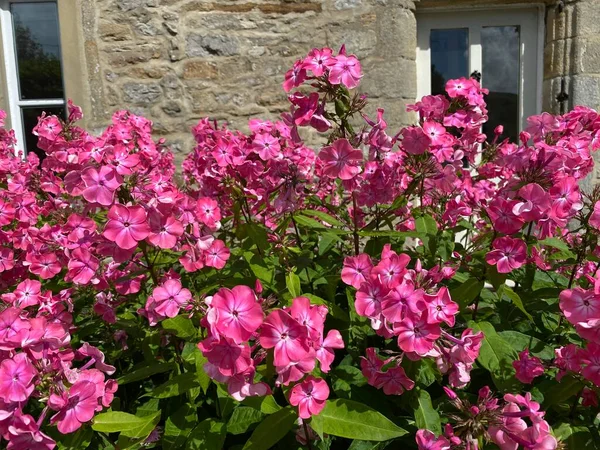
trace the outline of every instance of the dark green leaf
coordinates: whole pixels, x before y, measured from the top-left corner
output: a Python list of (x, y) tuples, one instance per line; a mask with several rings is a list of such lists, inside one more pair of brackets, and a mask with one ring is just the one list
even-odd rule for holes
[(426, 390), (419, 389), (416, 393), (414, 405), (414, 414), (416, 425), (419, 429), (427, 429), (438, 435), (442, 434), (442, 429), (440, 417), (438, 413), (433, 407), (430, 395)]
[(171, 318), (165, 319), (162, 323), (162, 328), (170, 332), (183, 339), (191, 339), (196, 337), (197, 331), (192, 322), (188, 317), (181, 315)]
[(277, 403), (272, 395), (268, 395), (264, 397), (259, 397), (255, 396), (251, 397), (247, 397), (242, 403), (255, 409), (265, 414), (272, 414), (282, 409)]
[(259, 422), (263, 419), (264, 415), (259, 411), (251, 407), (240, 406), (234, 410), (227, 424), (227, 432), (234, 435), (245, 433), (252, 424)]
[(438, 230), (437, 224), (435, 220), (429, 215), (426, 215), (415, 218), (415, 228), (418, 232), (428, 234), (426, 235), (434, 236), (437, 234)]
[(344, 227), (344, 223), (340, 221), (332, 216), (324, 212), (316, 210), (302, 210), (298, 212), (298, 213), (304, 216), (312, 216), (316, 217), (324, 222), (328, 223), (330, 225), (340, 227)]
[(197, 424), (197, 420), (196, 409), (189, 404), (185, 404), (169, 417), (166, 420), (162, 442), (163, 442), (163, 448), (175, 449), (183, 447), (189, 435)]
[(498, 292), (499, 296), (506, 296), (529, 320), (533, 321), (533, 317), (527, 312), (523, 303), (519, 295), (508, 286), (504, 284)]
[(544, 400), (543, 407), (545, 408), (562, 403), (566, 401), (579, 393), (584, 386), (584, 383), (570, 375), (563, 377), (560, 382), (552, 380), (545, 385), (540, 387), (544, 396)]
[(210, 418), (199, 423), (190, 434), (186, 443), (186, 450), (222, 450), (226, 435), (226, 427), (224, 423)]
[(81, 428), (76, 432), (63, 437), (58, 443), (60, 450), (82, 450), (87, 449), (90, 445), (93, 437), (93, 433), (92, 428), (86, 426)]
[(171, 363), (159, 363), (148, 366), (143, 367), (127, 374), (117, 380), (119, 385), (120, 386), (136, 381), (146, 379), (154, 375), (159, 373), (163, 373), (174, 369), (176, 364), (169, 362)]
[(150, 396), (156, 398), (166, 398), (180, 395), (195, 387), (199, 387), (199, 382), (195, 373), (190, 373), (188, 372), (174, 377), (156, 388), (150, 393)]
[(477, 298), (484, 286), (484, 282), (478, 280), (474, 278), (469, 278), (463, 283), (459, 286), (451, 290), (450, 292), (452, 300), (459, 304), (462, 311), (464, 311), (467, 306)]
[(267, 450), (271, 448), (287, 434), (292, 428), (297, 418), (297, 414), (295, 410), (288, 406), (275, 413), (268, 416), (262, 421), (254, 431), (244, 446), (243, 450)]

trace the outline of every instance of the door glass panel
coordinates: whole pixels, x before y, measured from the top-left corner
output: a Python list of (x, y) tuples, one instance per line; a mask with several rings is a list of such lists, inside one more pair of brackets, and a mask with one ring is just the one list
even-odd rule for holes
[(37, 148), (38, 136), (33, 135), (32, 131), (38, 122), (38, 117), (42, 115), (42, 112), (46, 112), (46, 116), (55, 115), (63, 119), (65, 118), (65, 107), (25, 107), (20, 111), (22, 112), (23, 130), (25, 142), (25, 148), (26, 152), (35, 152), (41, 160), (45, 157), (45, 152)]
[(482, 58), (482, 86), (489, 90), (489, 94), (486, 99), (489, 115), (489, 121), (483, 126), (483, 131), (491, 140), (494, 135), (494, 128), (498, 125), (504, 125), (504, 133), (501, 138), (509, 137), (513, 141), (517, 141), (519, 130), (519, 110), (520, 50), (520, 31), (519, 26), (491, 26), (481, 28)]
[(431, 95), (445, 94), (445, 85), (448, 80), (463, 77), (468, 77), (469, 73), (469, 52), (468, 48), (469, 44), (468, 28), (459, 28), (455, 29), (432, 29), (430, 33), (431, 67)]
[(36, 99), (55, 99), (64, 97), (61, 64), (57, 6), (55, 2), (18, 2), (11, 5), (18, 70), (18, 74), (21, 100)]

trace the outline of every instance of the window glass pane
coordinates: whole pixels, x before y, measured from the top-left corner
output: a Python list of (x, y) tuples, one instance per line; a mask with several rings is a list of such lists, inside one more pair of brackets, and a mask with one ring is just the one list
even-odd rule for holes
[(463, 77), (468, 77), (469, 73), (468, 28), (459, 28), (457, 29), (432, 29), (430, 35), (431, 65), (431, 94), (435, 95), (445, 93), (445, 85), (448, 80)]
[(20, 2), (11, 4), (20, 90), (20, 96), (21, 100), (34, 99), (55, 99), (64, 97), (61, 64), (57, 6), (55, 2)]
[(38, 137), (32, 134), (33, 128), (38, 124), (38, 117), (42, 115), (42, 112), (46, 112), (46, 115), (55, 115), (61, 118), (65, 119), (65, 107), (47, 107), (25, 107), (21, 109), (23, 124), (23, 130), (25, 141), (25, 148), (26, 152), (33, 152), (37, 154), (41, 161), (45, 156), (45, 152), (37, 148)]
[(489, 90), (489, 94), (486, 98), (489, 114), (489, 121), (483, 126), (483, 131), (489, 138), (493, 137), (494, 128), (498, 125), (504, 125), (504, 133), (502, 138), (509, 137), (513, 140), (517, 141), (519, 130), (519, 116), (520, 44), (520, 31), (519, 26), (496, 26), (494, 27), (483, 27), (481, 31), (482, 55), (483, 60), (482, 75), (482, 86)]

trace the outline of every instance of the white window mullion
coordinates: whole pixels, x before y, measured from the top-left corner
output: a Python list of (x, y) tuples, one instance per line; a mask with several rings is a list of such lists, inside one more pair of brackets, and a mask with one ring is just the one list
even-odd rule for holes
[[(476, 71), (482, 73), (482, 54), (481, 35), (481, 24), (470, 24), (469, 29), (469, 72), (468, 77)], [(482, 74), (482, 79), (484, 75)]]
[(19, 85), (16, 61), (16, 57), (13, 26), (10, 8), (10, 4), (8, 0), (0, 0), (0, 27), (2, 31), (2, 37), (5, 69), (7, 88), (7, 96), (11, 122), (11, 126), (14, 130), (17, 141), (17, 148), (15, 149), (18, 154), (20, 148), (24, 154), (25, 143), (23, 131), (23, 124), (21, 112), (19, 94)]

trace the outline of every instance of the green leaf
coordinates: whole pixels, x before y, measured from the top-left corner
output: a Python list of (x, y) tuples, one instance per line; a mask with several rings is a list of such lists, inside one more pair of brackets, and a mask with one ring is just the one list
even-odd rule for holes
[(57, 442), (60, 450), (80, 450), (87, 449), (90, 445), (93, 437), (93, 433), (92, 428), (86, 426), (81, 428), (76, 432), (66, 436), (62, 436), (61, 440)]
[(140, 417), (120, 411), (109, 411), (111, 412), (101, 413), (95, 417), (92, 427), (94, 431), (109, 433), (120, 432), (127, 437), (136, 438), (145, 438), (151, 433), (159, 421), (161, 415), (160, 410), (152, 415)]
[(219, 450), (223, 449), (223, 445), (226, 437), (226, 428), (225, 423), (209, 418), (197, 425), (188, 437), (185, 448), (187, 450)]
[(166, 420), (162, 441), (163, 443), (163, 448), (182, 448), (187, 440), (188, 437), (196, 425), (197, 421), (196, 409), (189, 404), (185, 404), (180, 408)]
[(327, 401), (326, 406), (320, 414), (311, 418), (311, 427), (321, 436), (325, 433), (330, 435), (353, 439), (372, 441), (384, 441), (403, 436), (409, 432), (399, 427), (392, 422), (380, 413), (361, 403), (340, 398)]
[(143, 367), (127, 374), (117, 380), (119, 386), (127, 384), (132, 382), (141, 380), (146, 379), (154, 375), (159, 373), (163, 373), (175, 369), (175, 364), (171, 362), (168, 363), (159, 363)]
[(317, 220), (310, 217), (307, 217), (303, 215), (295, 215), (294, 220), (297, 224), (307, 228), (316, 229), (328, 229), (327, 227)]
[(275, 413), (268, 416), (262, 421), (254, 431), (244, 446), (242, 450), (267, 450), (274, 446), (279, 441), (291, 430), (297, 418), (297, 414), (295, 410), (288, 406)]
[(336, 234), (328, 232), (324, 232), (320, 234), (318, 246), (318, 255), (321, 256), (331, 249), (336, 243), (342, 241)]
[(442, 432), (442, 428), (439, 414), (433, 407), (430, 395), (426, 390), (420, 389), (416, 393), (414, 405), (414, 414), (416, 426), (420, 429), (427, 429), (439, 436)]
[(563, 423), (558, 426), (553, 428), (554, 434), (557, 439), (565, 444), (567, 449), (580, 450), (578, 449), (596, 450), (600, 447), (597, 441), (592, 434), (589, 428), (585, 426), (574, 426), (569, 423)]
[(381, 231), (358, 231), (359, 236), (370, 237), (378, 237), (403, 238), (419, 238), (423, 237), (424, 233), (413, 231), (408, 231), (404, 232), (388, 230)]
[(433, 236), (437, 235), (438, 229), (437, 224), (433, 217), (429, 215), (423, 215), (415, 219), (415, 228), (418, 232)]
[(584, 386), (584, 383), (570, 375), (563, 377), (559, 383), (553, 380), (548, 383), (542, 391), (541, 385), (540, 387), (544, 396), (543, 408), (546, 409), (551, 406), (559, 404), (564, 402), (580, 392)]
[(346, 226), (342, 222), (330, 215), (324, 212), (316, 210), (302, 210), (298, 212), (298, 213), (304, 216), (312, 216), (316, 217), (324, 222), (328, 223), (330, 225), (340, 227)]
[(297, 274), (293, 272), (289, 272), (286, 276), (286, 286), (289, 292), (293, 298), (299, 297), (301, 294), (301, 288), (300, 279)]
[(252, 222), (254, 223), (247, 223), (242, 225), (243, 229), (260, 251), (264, 253), (268, 247), (268, 233), (266, 229), (262, 225)]
[(206, 393), (211, 382), (211, 378), (207, 375), (204, 369), (204, 365), (208, 362), (207, 358), (203, 356), (199, 349), (195, 356), (196, 376), (199, 384), (203, 392)]
[(519, 295), (508, 286), (503, 284), (498, 292), (499, 297), (503, 296), (503, 295), (507, 297), (530, 321), (533, 321), (533, 317), (527, 312), (523, 303)]
[(539, 244), (552, 247), (558, 249), (562, 251), (570, 251), (570, 249), (568, 245), (561, 239), (553, 237), (551, 237), (537, 242), (539, 243)]
[(243, 256), (248, 263), (252, 272), (266, 287), (270, 287), (273, 283), (274, 271), (274, 267), (268, 265), (269, 259), (260, 257), (252, 252), (244, 252)]
[(459, 304), (460, 308), (464, 311), (467, 306), (477, 298), (484, 286), (484, 282), (478, 280), (474, 278), (469, 278), (459, 286), (451, 290), (450, 292), (452, 300)]
[(183, 339), (191, 339), (196, 337), (197, 331), (192, 322), (188, 317), (181, 315), (171, 318), (162, 321), (162, 326), (165, 330), (170, 332)]
[(227, 424), (227, 432), (234, 435), (245, 433), (252, 424), (259, 422), (263, 419), (264, 415), (259, 411), (251, 407), (241, 406), (235, 409)]
[(520, 352), (529, 347), (531, 354), (545, 360), (550, 360), (554, 358), (554, 350), (552, 346), (547, 345), (542, 341), (532, 336), (531, 336), (513, 330), (499, 331), (498, 334), (518, 352)]
[(248, 397), (242, 402), (243, 404), (251, 407), (267, 415), (275, 413), (283, 408), (277, 403), (272, 395), (266, 395), (268, 396), (260, 397), (256, 396)]
[(479, 322), (469, 321), (467, 325), (475, 331), (483, 331), (484, 337), (477, 362), (491, 373), (497, 387), (501, 390), (507, 389), (515, 384), (514, 373), (512, 362), (518, 358), (517, 352), (500, 336), (489, 322)]
[(195, 373), (188, 372), (174, 377), (168, 381), (157, 387), (150, 393), (150, 396), (156, 398), (167, 398), (180, 395), (193, 388), (199, 386), (199, 382)]

